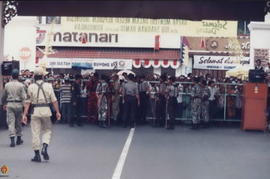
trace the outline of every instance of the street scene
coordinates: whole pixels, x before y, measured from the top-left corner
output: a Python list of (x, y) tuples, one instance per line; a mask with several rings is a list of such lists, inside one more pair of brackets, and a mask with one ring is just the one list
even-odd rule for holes
[(210, 1), (79, 1), (72, 0), (62, 1), (25, 1), (9, 0), (0, 2), (1, 13), (0, 46), (0, 177), (29, 179), (44, 178), (139, 179), (255, 179), (269, 179), (270, 158), (268, 154), (270, 142), (270, 0), (248, 1), (233, 0), (228, 2)]
[[(135, 132), (123, 166), (121, 177), (126, 179), (145, 178), (155, 178), (159, 179), (168, 178), (191, 178), (195, 179), (204, 178), (218, 178), (225, 179), (230, 178), (234, 179), (241, 178), (253, 179), (256, 178), (267, 179), (269, 176), (269, 163), (270, 158), (268, 154), (269, 142), (269, 135), (261, 132), (244, 132), (236, 128), (231, 127), (227, 128), (221, 127), (211, 129), (194, 131), (184, 126), (168, 133), (168, 131), (145, 126), (135, 128)], [(13, 148), (9, 148), (8, 131), (1, 131), (1, 155), (0, 157), (1, 165), (7, 165), (10, 171), (8, 178), (68, 178), (93, 178), (104, 179), (113, 178), (114, 172), (129, 134), (130, 129), (118, 127), (113, 127), (109, 129), (102, 129), (92, 126), (85, 126), (81, 128), (76, 127), (72, 128), (60, 124), (54, 126), (53, 131), (54, 133), (52, 142), (49, 149), (50, 161), (38, 163), (29, 162), (32, 156), (31, 143), (31, 136), (29, 127), (24, 127), (24, 144)]]

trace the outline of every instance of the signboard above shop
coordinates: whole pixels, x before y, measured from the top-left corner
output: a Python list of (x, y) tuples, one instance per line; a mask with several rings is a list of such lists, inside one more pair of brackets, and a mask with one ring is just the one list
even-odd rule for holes
[(102, 59), (74, 58), (47, 58), (46, 61), (47, 64), (47, 68), (64, 68), (69, 69), (73, 67), (74, 66), (78, 67), (80, 66), (91, 69), (98, 70), (127, 70), (132, 69), (132, 60), (130, 59)]
[(196, 69), (218, 70), (228, 70), (232, 69), (236, 67), (243, 66), (249, 66), (250, 62), (250, 58), (248, 57), (227, 56), (206, 56), (194, 55), (194, 64), (193, 68)]
[(174, 19), (159, 19), (125, 18), (113, 18), (91, 17), (62, 17), (59, 21), (60, 24), (55, 24), (39, 25), (37, 31), (37, 46), (43, 46), (48, 42), (53, 46), (104, 47), (120, 47), (143, 48), (154, 48), (158, 42), (160, 48), (181, 48), (181, 36), (208, 37), (216, 37), (220, 36), (225, 37), (237, 37), (237, 21), (224, 21), (214, 20), (194, 21)]

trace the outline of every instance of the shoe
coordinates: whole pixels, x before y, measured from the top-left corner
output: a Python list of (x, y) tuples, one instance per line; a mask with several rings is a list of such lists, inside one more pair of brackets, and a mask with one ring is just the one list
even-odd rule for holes
[(41, 158), (40, 155), (39, 150), (35, 150), (35, 156), (30, 160), (33, 162), (41, 162)]
[(74, 124), (73, 123), (69, 123), (70, 128), (71, 127), (74, 127)]
[(192, 124), (192, 125), (191, 129), (194, 130), (198, 129), (199, 127), (199, 125), (197, 124)]
[(10, 137), (11, 141), (10, 147), (15, 147), (15, 137)]
[(170, 126), (165, 129), (169, 130), (174, 130), (174, 126)]
[(43, 142), (43, 147), (41, 153), (43, 157), (44, 160), (49, 160), (49, 156), (47, 152), (47, 150), (48, 144), (44, 143)]
[(23, 139), (22, 141), (21, 136), (17, 136), (16, 145), (20, 145), (23, 144)]
[(80, 123), (78, 123), (76, 124), (80, 127), (84, 126)]

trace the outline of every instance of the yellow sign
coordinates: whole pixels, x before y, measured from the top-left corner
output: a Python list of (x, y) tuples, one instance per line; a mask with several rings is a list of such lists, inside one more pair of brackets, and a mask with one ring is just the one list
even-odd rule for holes
[(173, 34), (181, 36), (209, 37), (237, 37), (237, 21), (206, 20), (200, 21), (195, 21), (175, 19), (157, 19), (135, 18), (116, 18), (110, 17), (106, 18), (98, 17), (61, 17), (61, 27), (63, 32), (78, 32), (119, 33), (117, 34), (125, 33), (140, 34), (144, 33), (149, 34)]
[(9, 170), (8, 166), (4, 165), (2, 167), (1, 165), (0, 172), (1, 170), (1, 175), (0, 176), (7, 176), (9, 171)]

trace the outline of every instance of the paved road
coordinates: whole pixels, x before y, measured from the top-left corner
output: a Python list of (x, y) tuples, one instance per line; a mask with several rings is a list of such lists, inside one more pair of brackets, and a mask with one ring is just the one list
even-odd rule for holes
[[(268, 133), (256, 132), (244, 132), (236, 128), (216, 128), (193, 131), (185, 127), (177, 126), (176, 130), (172, 131), (148, 126), (139, 126), (136, 129), (124, 166), (121, 179), (256, 179), (269, 179), (270, 161), (270, 136)], [(60, 178), (73, 179), (111, 179), (130, 130), (117, 127), (113, 127), (109, 129), (102, 129), (95, 126), (87, 125), (82, 128), (77, 127), (71, 128), (66, 125), (58, 124), (54, 126), (53, 140), (49, 148), (49, 152), (51, 159), (49, 162), (35, 163), (30, 162), (30, 158), (34, 155), (31, 148), (31, 136), (29, 127), (24, 127), (24, 144), (15, 148), (9, 148), (8, 130), (0, 130), (0, 165), (7, 164), (10, 169), (9, 178), (33, 179), (37, 178), (41, 179), (45, 178), (56, 179)]]

